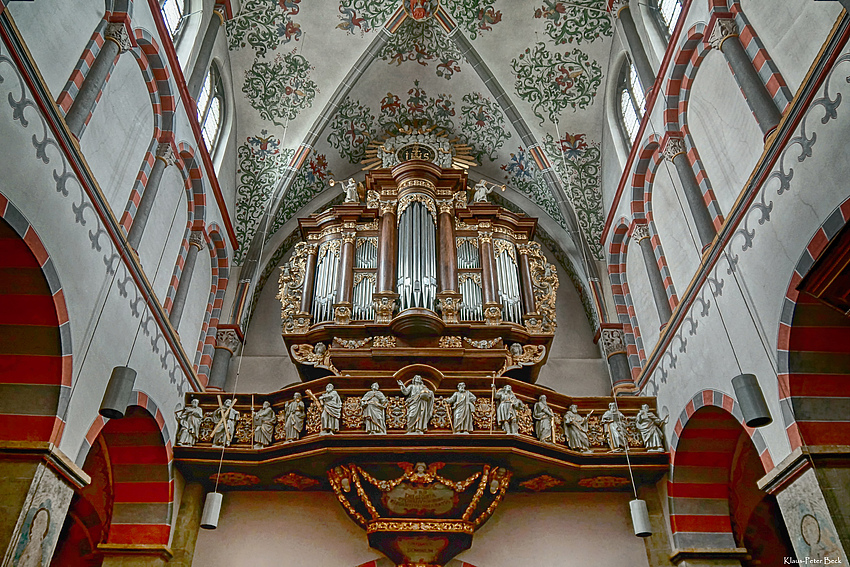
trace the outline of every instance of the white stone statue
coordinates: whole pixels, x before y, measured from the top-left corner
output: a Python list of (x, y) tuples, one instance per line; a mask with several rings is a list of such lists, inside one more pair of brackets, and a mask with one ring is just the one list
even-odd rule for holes
[(177, 445), (182, 446), (194, 446), (198, 439), (200, 434), (200, 428), (203, 417), (203, 411), (199, 406), (199, 400), (193, 399), (189, 405), (174, 412), (178, 426), (177, 435)]
[(554, 413), (547, 403), (545, 395), (541, 395), (537, 403), (535, 403), (533, 410), (533, 417), (535, 421), (535, 434), (538, 440), (549, 443), (554, 443), (554, 431), (552, 425), (554, 418)]
[(292, 401), (286, 404), (284, 412), (284, 418), (285, 442), (288, 443), (299, 439), (304, 424), (304, 420), (306, 415), (304, 402), (300, 393), (295, 393)]
[(328, 384), (325, 391), (318, 398), (322, 406), (321, 419), (322, 435), (332, 434), (339, 430), (340, 417), (342, 406), (342, 400), (338, 393), (334, 389), (333, 384)]
[[(473, 188), (473, 203), (483, 202), (487, 202), (487, 195), (497, 188), (496, 184), (488, 186), (486, 181), (482, 179), (475, 184)], [(502, 191), (505, 191), (505, 186), (501, 186)]]
[(387, 405), (387, 398), (379, 389), (379, 383), (373, 383), (370, 390), (361, 398), (361, 409), (365, 427), (367, 433), (378, 435), (386, 434), (385, 412)]
[(569, 447), (573, 450), (583, 452), (591, 452), (588, 435), (587, 420), (593, 412), (592, 411), (586, 416), (581, 416), (578, 412), (578, 408), (576, 404), (572, 404), (563, 417), (563, 421), (565, 436)]
[(473, 418), (475, 408), (476, 396), (467, 390), (464, 382), (459, 382), (457, 389), (445, 402), (451, 407), (452, 417), (452, 428), (454, 433), (463, 433), (467, 434), (473, 431), (474, 427)]
[(254, 436), (254, 449), (262, 448), (271, 444), (273, 439), (274, 429), (276, 421), (276, 416), (271, 406), (269, 401), (265, 401), (261, 409), (253, 414)]
[(664, 452), (664, 438), (662, 428), (666, 422), (667, 418), (663, 420), (657, 417), (649, 408), (648, 404), (643, 404), (637, 414), (635, 424), (641, 436), (644, 447), (650, 452)]
[(347, 181), (342, 183), (343, 191), (345, 195), (344, 203), (359, 203), (358, 185), (353, 178), (349, 178)]
[(410, 386), (405, 386), (403, 382), (397, 381), (400, 387), (402, 394), (406, 396), (407, 430), (407, 434), (421, 434), (427, 431), (430, 420), (433, 414), (434, 395), (432, 391), (425, 386), (420, 375), (415, 375), (412, 380)]
[(517, 411), (522, 407), (522, 403), (513, 392), (510, 385), (506, 385), (495, 393), (495, 399), (499, 401), (497, 412), (497, 422), (505, 433), (515, 435), (519, 433), (517, 415)]
[(216, 409), (213, 414), (213, 422), (215, 423), (212, 442), (213, 447), (225, 447), (231, 445), (235, 432), (236, 424), (240, 417), (239, 412), (233, 409), (233, 399), (228, 399), (224, 401), (223, 405)]
[(602, 416), (600, 421), (605, 431), (608, 444), (611, 451), (618, 452), (626, 450), (628, 446), (625, 417), (616, 407), (615, 403), (611, 402), (608, 409)]

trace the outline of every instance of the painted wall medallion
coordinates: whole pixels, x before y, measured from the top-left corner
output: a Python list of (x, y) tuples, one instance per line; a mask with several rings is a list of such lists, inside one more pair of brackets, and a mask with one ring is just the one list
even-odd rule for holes
[(403, 0), (403, 5), (406, 13), (414, 20), (418, 22), (425, 20), (431, 17), (439, 7), (439, 0)]

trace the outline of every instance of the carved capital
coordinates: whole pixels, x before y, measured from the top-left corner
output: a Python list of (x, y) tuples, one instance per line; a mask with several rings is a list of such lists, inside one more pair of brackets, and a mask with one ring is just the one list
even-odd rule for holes
[(518, 244), (516, 245), (519, 255), (529, 255), (532, 251), (532, 246), (533, 242), (523, 244)]
[(500, 305), (488, 305), (484, 310), (485, 324), (489, 326), (496, 326), (502, 324), (502, 311)]
[(334, 323), (342, 325), (346, 325), (350, 324), (352, 312), (351, 308), (349, 304), (338, 304), (334, 306)]
[(738, 36), (738, 29), (734, 19), (719, 18), (715, 22), (708, 39), (707, 42), (712, 48), (720, 50), (724, 41), (729, 38)]
[(622, 329), (602, 329), (600, 341), (604, 353), (607, 359), (615, 354), (624, 353), (626, 352), (624, 340), (624, 335)]
[(121, 21), (107, 24), (104, 34), (104, 39), (112, 42), (119, 46), (119, 53), (123, 53), (133, 48), (132, 41), (126, 26)]
[(662, 152), (663, 157), (671, 162), (679, 155), (686, 154), (686, 148), (684, 140), (681, 136), (668, 136)]
[(299, 312), (293, 316), (291, 323), (290, 333), (306, 333), (309, 329), (312, 318), (312, 314), (305, 312)]
[(176, 164), (176, 156), (170, 143), (160, 143), (157, 147), (155, 153), (155, 159), (160, 160), (164, 163), (166, 167), (172, 165)]
[(344, 232), (342, 235), (342, 240), (344, 244), (352, 244), (355, 242), (356, 234), (355, 232)]
[(216, 332), (216, 344), (215, 348), (219, 348), (227, 350), (232, 354), (235, 354), (235, 352), (240, 345), (241, 341), (237, 333), (234, 329), (223, 329)]
[(397, 201), (393, 200), (394, 201), (385, 201), (381, 200), (383, 201), (379, 201), (379, 204), (381, 215), (390, 214), (394, 214), (396, 210)]
[(224, 25), (226, 18), (225, 7), (221, 5), (216, 5), (213, 11), (213, 15), (218, 17), (220, 21), (220, 25)]
[(635, 242), (639, 243), (643, 239), (649, 238), (648, 226), (643, 223), (635, 224), (632, 233), (632, 238)]
[(305, 245), (305, 254), (308, 255), (316, 255), (318, 252), (318, 246), (320, 246), (316, 243), (310, 243)]
[(462, 297), (460, 294), (448, 293), (443, 294), (438, 294), (437, 301), (442, 314), (443, 321), (447, 323), (459, 323), (458, 315), (462, 301)]
[(493, 233), (490, 231), (479, 231), (478, 236), (479, 240), (480, 241), (478, 242), (491, 244), (492, 242), (492, 237)]
[(195, 246), (199, 251), (203, 249), (205, 242), (204, 236), (202, 232), (195, 230), (190, 233), (189, 242), (189, 246)]
[(437, 201), (439, 213), (453, 214), (454, 202), (452, 199), (447, 199), (445, 200), (439, 200)]
[(619, 17), (621, 12), (629, 7), (629, 0), (613, 0), (611, 7), (611, 13), (612, 13)]

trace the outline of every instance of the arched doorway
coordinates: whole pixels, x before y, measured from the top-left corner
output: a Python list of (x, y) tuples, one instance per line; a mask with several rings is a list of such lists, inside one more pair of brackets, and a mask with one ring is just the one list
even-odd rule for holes
[(173, 480), (171, 474), (171, 451), (161, 414), (144, 394), (135, 392), (135, 404), (130, 406), (123, 419), (108, 421), (98, 418), (86, 438), (93, 439), (82, 469), (92, 477), (92, 483), (75, 495), (65, 521), (51, 565), (55, 567), (96, 567), (102, 564), (106, 555), (120, 555), (125, 551), (137, 553), (147, 550), (152, 555), (161, 555), (169, 541), (173, 492)]
[(733, 398), (720, 392), (705, 391), (694, 397), (680, 417), (676, 427), (671, 478), (668, 490), (674, 547), (679, 550), (703, 550), (703, 557), (736, 557), (744, 567), (782, 565), (785, 557), (796, 557), (775, 498), (758, 488), (757, 482), (773, 464), (758, 431), (746, 430), (741, 423), (741, 412)]

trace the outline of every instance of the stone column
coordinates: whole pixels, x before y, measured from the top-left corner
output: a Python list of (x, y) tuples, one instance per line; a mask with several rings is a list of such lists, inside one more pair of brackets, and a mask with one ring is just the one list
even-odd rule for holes
[(620, 23), (627, 44), (627, 48), (631, 54), (631, 59), (637, 72), (638, 78), (645, 95), (647, 95), (654, 85), (655, 79), (655, 73), (650, 64), (630, 10), (629, 0), (615, 0), (612, 6), (612, 10), (616, 15)]
[(389, 323), (395, 310), (398, 295), (395, 291), (397, 241), (396, 212), (397, 201), (380, 201), (379, 205), (381, 213), (378, 238), (378, 258), (376, 291), (373, 295), (373, 303), (376, 315), (375, 323), (384, 324)]
[(482, 271), (482, 287), (483, 309), (485, 321), (486, 325), (500, 325), (502, 320), (501, 313), (501, 305), (498, 301), (498, 289), (496, 277), (496, 270), (495, 259), (492, 241), (492, 232), (479, 230), (478, 234)]
[(219, 28), (224, 25), (225, 19), (224, 8), (221, 6), (216, 6), (203, 37), (201, 45), (191, 75), (187, 84), (187, 88), (190, 96), (193, 100), (197, 100), (204, 82), (208, 74), (212, 53), (217, 36)]
[(710, 216), (701, 191), (688, 158), (683, 137), (667, 135), (662, 152), (664, 157), (673, 163), (681, 183), (703, 250), (709, 246), (716, 236), (716, 230)]
[(525, 315), (536, 314), (536, 303), (534, 298), (532, 277), (531, 279), (530, 263), (528, 257), (528, 244), (518, 244), (517, 248), (519, 255), (519, 269), (521, 282), (522, 298)]
[(156, 147), (154, 164), (149, 175), (128, 235), (128, 240), (131, 246), (137, 250), (158, 191), (165, 168), (176, 163), (176, 158), (170, 143), (161, 143)]
[(603, 324), (600, 336), (600, 343), (607, 360), (612, 381), (612, 395), (617, 395), (621, 393), (634, 393), (636, 390), (629, 366), (622, 325)]
[(662, 326), (666, 325), (672, 314), (663, 281), (649, 236), (648, 229), (646, 224), (635, 224), (632, 234), (632, 239), (638, 243), (642, 253), (653, 297), (655, 302), (659, 317)]
[(353, 231), (343, 233), (342, 238), (340, 265), (338, 276), (336, 295), (336, 301), (334, 305), (334, 323), (345, 325), (350, 324), (352, 312), (353, 270), (354, 256), (354, 246), (356, 233)]
[(199, 531), (204, 499), (204, 489), (200, 483), (192, 482), (185, 485), (182, 494), (177, 518), (173, 530), (173, 536), (171, 546), (173, 556), (166, 564), (173, 567), (191, 567), (193, 560), (194, 551)]
[(454, 205), (451, 199), (437, 201), (439, 210), (438, 221), (438, 267), (439, 271), (437, 301), (444, 323), (459, 323), (458, 315), (463, 296), (458, 292), (457, 251), (455, 230), (453, 221)]
[(79, 140), (89, 115), (93, 112), (99, 94), (103, 89), (110, 72), (117, 57), (132, 48), (131, 39), (125, 23), (108, 23), (104, 33), (104, 42), (65, 117), (66, 122), (71, 133)]
[(229, 369), (229, 364), (236, 351), (241, 344), (241, 340), (237, 331), (233, 328), (218, 328), (216, 335), (216, 343), (214, 351), (214, 356), (208, 384), (206, 390), (224, 391)]
[(719, 18), (715, 22), (707, 42), (712, 48), (720, 50), (724, 55), (765, 137), (776, 128), (782, 116), (773, 99), (745, 51), (739, 39), (737, 26), (734, 20)]
[(199, 231), (192, 231), (189, 240), (189, 247), (179, 281), (176, 294), (173, 302), (169, 317), (170, 322), (176, 330), (179, 326), (180, 321), (185, 305), (198, 253), (203, 248), (204, 242), (203, 234)]

